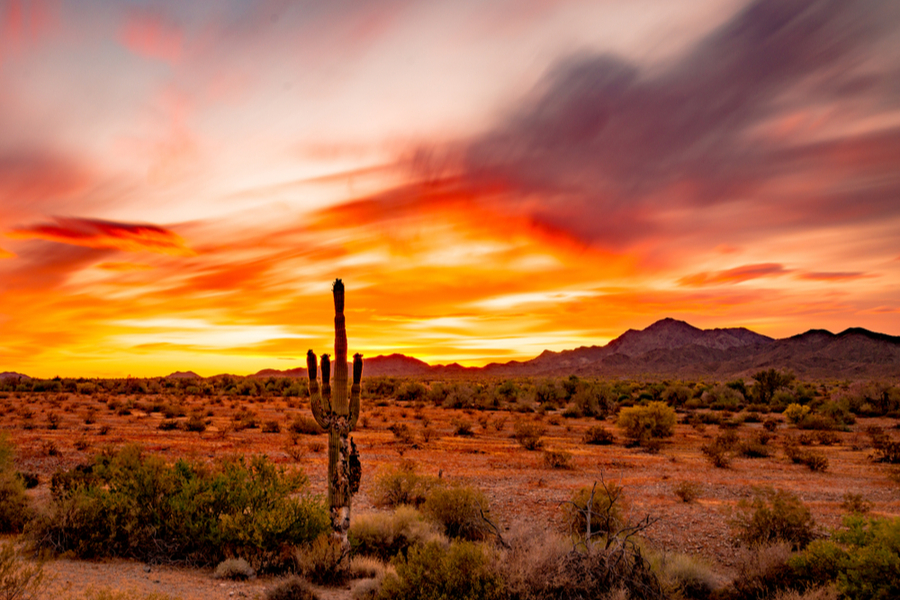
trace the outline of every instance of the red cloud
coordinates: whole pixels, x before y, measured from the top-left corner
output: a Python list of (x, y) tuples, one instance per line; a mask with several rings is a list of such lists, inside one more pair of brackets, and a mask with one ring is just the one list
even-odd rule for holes
[(685, 286), (697, 286), (727, 284), (735, 284), (758, 278), (783, 275), (790, 272), (779, 263), (761, 263), (757, 264), (745, 265), (731, 269), (715, 272), (703, 272), (681, 278), (679, 284)]
[(98, 249), (114, 249), (128, 251), (143, 251), (184, 256), (195, 254), (179, 236), (168, 230), (154, 225), (144, 224), (127, 224), (98, 220), (71, 218), (54, 218), (56, 224), (41, 224), (16, 229), (6, 235), (14, 238), (25, 239), (38, 239)]
[(119, 32), (118, 39), (127, 48), (136, 54), (145, 58), (164, 60), (175, 64), (180, 60), (183, 48), (183, 36), (180, 28), (159, 15), (140, 12), (135, 12), (130, 15), (127, 21)]

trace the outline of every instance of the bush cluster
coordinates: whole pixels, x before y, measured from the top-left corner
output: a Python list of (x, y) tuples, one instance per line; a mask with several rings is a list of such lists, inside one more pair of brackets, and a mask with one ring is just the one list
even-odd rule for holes
[(677, 419), (674, 409), (661, 401), (650, 402), (645, 406), (637, 406), (624, 408), (619, 412), (618, 425), (632, 442), (638, 445), (645, 445), (648, 441), (672, 436)]
[(290, 474), (278, 468), (264, 456), (227, 460), (211, 468), (181, 460), (169, 467), (160, 458), (144, 456), (136, 446), (127, 446), (114, 453), (98, 455), (91, 461), (71, 471), (56, 473), (51, 483), (52, 502), (48, 513), (35, 518), (29, 526), (29, 534), (38, 546), (57, 552), (69, 552), (81, 558), (120, 556), (150, 561), (179, 562), (200, 565), (216, 564), (230, 556), (242, 556), (260, 570), (271, 570), (284, 567), (289, 547), (311, 541), (328, 527), (327, 515), (321, 504), (308, 496), (295, 496), (306, 484), (303, 474)]

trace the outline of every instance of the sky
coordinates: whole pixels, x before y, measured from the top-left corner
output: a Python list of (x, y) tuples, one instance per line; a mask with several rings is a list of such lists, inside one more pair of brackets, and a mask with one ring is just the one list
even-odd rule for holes
[(371, 356), (398, 352), (434, 363), (476, 365), (532, 358), (543, 351), (604, 344), (630, 328), (641, 329), (667, 316), (701, 327), (744, 327), (780, 339), (818, 327), (836, 332), (855, 326), (900, 336), (900, 4), (894, 0), (356, 0), (352, 1), (0, 0), (0, 369), (41, 377), (145, 377), (192, 369), (203, 376), (305, 366), (305, 351), (328, 352), (333, 344), (332, 280), (346, 283), (349, 350)]

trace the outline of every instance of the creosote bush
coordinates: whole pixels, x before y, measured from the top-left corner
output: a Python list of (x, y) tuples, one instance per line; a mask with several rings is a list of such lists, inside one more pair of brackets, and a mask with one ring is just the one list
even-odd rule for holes
[(641, 445), (650, 441), (672, 436), (677, 419), (674, 409), (662, 402), (654, 401), (644, 406), (625, 407), (620, 411), (617, 424), (634, 444)]
[(588, 444), (597, 445), (612, 445), (615, 441), (615, 436), (601, 425), (595, 425), (587, 429), (583, 437), (583, 441)]
[(534, 421), (517, 421), (514, 426), (514, 437), (519, 444), (521, 446), (527, 450), (539, 450), (543, 445), (542, 437), (546, 432), (546, 427), (541, 423)]
[(218, 564), (213, 574), (214, 578), (219, 579), (246, 580), (255, 576), (255, 572), (249, 563), (244, 558), (228, 558)]
[(25, 492), (25, 486), (23, 478), (16, 473), (13, 467), (13, 447), (4, 435), (0, 435), (0, 534), (21, 532), (32, 513), (28, 498)]
[(297, 576), (291, 576), (272, 588), (266, 593), (265, 600), (318, 600), (319, 596), (313, 591), (308, 582)]

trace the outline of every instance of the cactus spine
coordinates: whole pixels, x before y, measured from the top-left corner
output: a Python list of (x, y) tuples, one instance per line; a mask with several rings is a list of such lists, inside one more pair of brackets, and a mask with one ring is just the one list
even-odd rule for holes
[(331, 379), (332, 369), (329, 354), (322, 354), (321, 367), (322, 384), (320, 389), (317, 374), (317, 362), (315, 353), (310, 349), (307, 354), (307, 361), (311, 410), (318, 425), (328, 433), (328, 482), (327, 499), (334, 537), (340, 543), (345, 555), (349, 554), (350, 547), (348, 537), (350, 518), (351, 496), (358, 491), (360, 476), (360, 465), (356, 447), (349, 434), (356, 424), (360, 410), (360, 383), (362, 371), (362, 356), (358, 353), (353, 356), (353, 375), (352, 386), (348, 386), (347, 341), (344, 311), (344, 286), (340, 278), (333, 283), (333, 292), (335, 311), (335, 337), (333, 375), (333, 383)]

